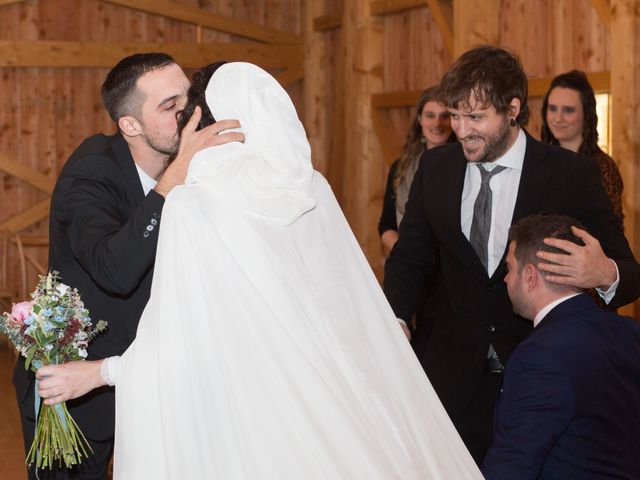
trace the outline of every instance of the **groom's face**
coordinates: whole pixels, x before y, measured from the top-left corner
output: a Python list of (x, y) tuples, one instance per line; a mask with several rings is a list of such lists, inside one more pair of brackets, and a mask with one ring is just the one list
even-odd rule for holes
[(151, 148), (163, 154), (170, 155), (177, 153), (179, 145), (179, 138), (177, 128), (176, 114), (182, 110), (186, 102), (186, 96), (190, 83), (183, 71), (178, 65), (172, 64), (162, 68), (153, 70), (143, 75), (137, 82), (137, 87), (144, 100), (142, 106), (139, 121), (142, 127), (144, 139)]

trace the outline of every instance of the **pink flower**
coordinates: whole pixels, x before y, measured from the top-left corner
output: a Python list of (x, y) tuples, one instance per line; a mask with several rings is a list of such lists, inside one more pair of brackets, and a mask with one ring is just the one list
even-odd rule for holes
[(25, 319), (32, 314), (32, 307), (31, 303), (27, 301), (23, 301), (12, 306), (11, 315), (14, 321), (19, 324), (23, 324)]

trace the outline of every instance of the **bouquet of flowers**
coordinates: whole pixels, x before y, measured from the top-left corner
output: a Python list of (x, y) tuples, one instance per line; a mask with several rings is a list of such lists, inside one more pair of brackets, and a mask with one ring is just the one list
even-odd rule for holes
[[(35, 371), (43, 365), (64, 363), (86, 358), (88, 343), (100, 332), (106, 330), (106, 322), (101, 320), (94, 327), (77, 290), (60, 282), (58, 272), (51, 272), (41, 277), (35, 291), (31, 294), (32, 300), (14, 304), (10, 313), (6, 312), (0, 317), (0, 334), (6, 335), (19, 352), (26, 358), (25, 368)], [(34, 441), (27, 455), (27, 461), (29, 465), (36, 463), (36, 468), (52, 468), (54, 463), (67, 468), (80, 463), (83, 456), (87, 458), (87, 451), (91, 449), (82, 433), (68, 411), (65, 403), (54, 405), (43, 404), (38, 413), (39, 398), (36, 386), (36, 431)]]

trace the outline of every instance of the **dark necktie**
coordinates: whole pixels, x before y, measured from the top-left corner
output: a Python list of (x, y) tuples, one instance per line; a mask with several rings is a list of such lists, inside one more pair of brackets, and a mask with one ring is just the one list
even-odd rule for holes
[(482, 165), (476, 163), (481, 175), (481, 184), (480, 189), (474, 204), (473, 218), (469, 238), (472, 247), (478, 256), (486, 270), (488, 270), (488, 243), (491, 225), (492, 209), (492, 192), (490, 186), (490, 181), (493, 176), (506, 169), (508, 167), (498, 165), (491, 171), (486, 170)]

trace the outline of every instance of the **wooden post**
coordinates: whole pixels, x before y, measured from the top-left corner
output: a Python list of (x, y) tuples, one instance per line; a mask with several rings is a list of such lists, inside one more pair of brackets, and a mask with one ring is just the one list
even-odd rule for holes
[(305, 1), (303, 5), (304, 58), (303, 62), (304, 70), (304, 88), (303, 93), (304, 115), (303, 121), (312, 150), (312, 157), (314, 168), (326, 175), (328, 158), (326, 145), (329, 139), (327, 132), (327, 95), (325, 82), (326, 72), (326, 43), (324, 38), (327, 34), (314, 28), (314, 20), (318, 18), (324, 13), (322, 8), (324, 2), (318, 1)]
[[(623, 205), (625, 216), (625, 233), (636, 257), (640, 255), (640, 220), (639, 216), (640, 198), (640, 141), (638, 137), (640, 124), (640, 0), (612, 0), (611, 11), (611, 99), (612, 157), (617, 161), (624, 182)], [(626, 307), (622, 313), (640, 318), (640, 305), (637, 301), (632, 308)]]
[(383, 90), (382, 74), (383, 46), (383, 20), (379, 17), (372, 16), (370, 10), (370, 0), (355, 0), (345, 3), (342, 25), (342, 50), (340, 54), (344, 56), (344, 101), (346, 136), (348, 140), (344, 142), (344, 154), (341, 159), (344, 185), (342, 197), (342, 207), (349, 222), (374, 271), (380, 276), (382, 272), (382, 252), (380, 240), (377, 231), (377, 225), (381, 210), (385, 167), (381, 149), (374, 134), (371, 115), (371, 95)]
[(488, 44), (497, 45), (499, 40), (499, 24), (500, 0), (453, 0), (453, 34), (454, 58), (456, 58), (469, 49), (482, 44)]

